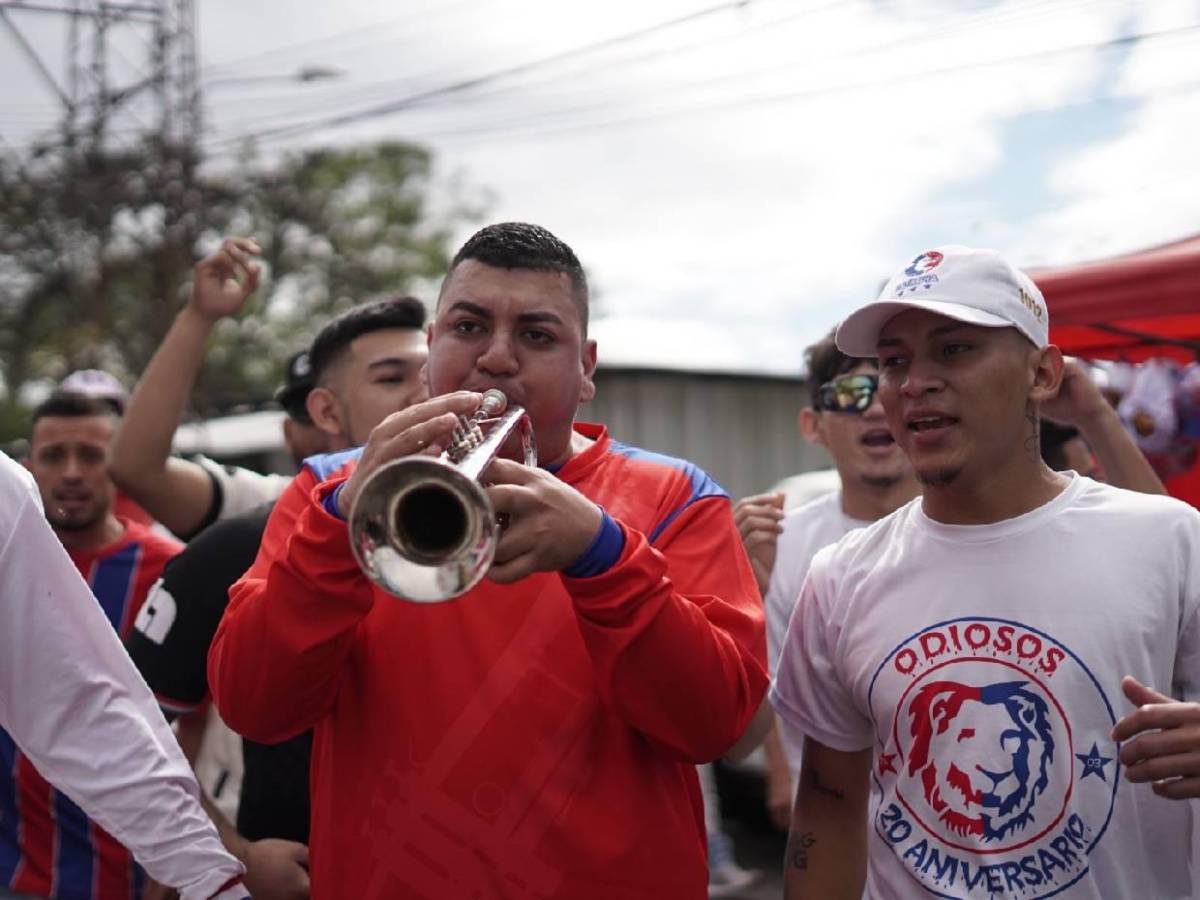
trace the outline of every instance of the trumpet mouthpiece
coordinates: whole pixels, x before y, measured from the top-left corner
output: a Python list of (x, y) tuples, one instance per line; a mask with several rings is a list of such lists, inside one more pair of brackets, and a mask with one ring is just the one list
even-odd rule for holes
[(508, 401), (506, 395), (498, 389), (492, 388), (484, 392), (480, 408), (480, 412), (484, 413), (489, 419), (500, 415), (507, 409)]

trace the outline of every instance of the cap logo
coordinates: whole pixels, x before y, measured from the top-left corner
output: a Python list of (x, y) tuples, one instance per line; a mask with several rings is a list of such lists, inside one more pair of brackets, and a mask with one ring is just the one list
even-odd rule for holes
[(311, 363), (307, 353), (301, 353), (294, 361), (292, 367), (292, 374), (294, 378), (303, 378), (308, 376), (311, 372)]
[(1040, 304), (1022, 287), (1018, 289), (1021, 303), (1032, 312), (1035, 318), (1040, 322), (1043, 316), (1043, 310)]
[(937, 267), (943, 261), (944, 256), (941, 252), (935, 251), (928, 251), (917, 256), (912, 262), (904, 271), (905, 274), (911, 277), (922, 275)]

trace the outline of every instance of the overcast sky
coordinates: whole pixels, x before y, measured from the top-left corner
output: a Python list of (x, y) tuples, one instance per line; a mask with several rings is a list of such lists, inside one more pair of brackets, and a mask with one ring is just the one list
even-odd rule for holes
[[(489, 194), (489, 220), (521, 219), (544, 224), (573, 245), (591, 274), (603, 315), (594, 327), (602, 359), (714, 369), (796, 372), (803, 346), (873, 294), (894, 269), (928, 247), (951, 242), (995, 247), (1027, 267), (1072, 263), (1136, 249), (1200, 232), (1200, 2), (1105, 0), (962, 2), (840, 0), (666, 0), (593, 4), (522, 0), (414, 0), (410, 3), (198, 0), (200, 46), (214, 164), (238, 136), (434, 93), (396, 113), (263, 141), (266, 151), (387, 137), (419, 140), (434, 149), (441, 184)], [(42, 90), (7, 34), (0, 33), (0, 134), (19, 147), (54, 114), (53, 98)], [(246, 80), (291, 73), (305, 65), (337, 68), (340, 78), (305, 85)], [(53, 23), (22, 19), (36, 44), (62, 47)], [(480, 76), (475, 88), (441, 90)]]

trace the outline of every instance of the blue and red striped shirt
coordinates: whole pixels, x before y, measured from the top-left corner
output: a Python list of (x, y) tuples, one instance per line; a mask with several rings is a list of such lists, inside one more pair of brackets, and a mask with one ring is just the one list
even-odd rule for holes
[[(17, 747), (7, 732), (0, 728), (0, 884), (17, 893), (60, 900), (126, 900), (140, 896), (144, 877), (127, 849), (87, 817), (79, 807), (49, 784)], [(111, 624), (123, 638), (127, 634), (151, 586), (161, 575), (165, 562), (182, 549), (182, 545), (137, 523), (122, 519), (125, 530), (119, 541), (93, 551), (70, 551), (69, 555), (92, 590)]]

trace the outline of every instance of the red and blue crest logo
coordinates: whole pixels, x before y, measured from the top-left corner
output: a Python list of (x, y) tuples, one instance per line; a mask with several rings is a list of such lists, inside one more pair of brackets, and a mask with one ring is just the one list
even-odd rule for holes
[(944, 255), (937, 251), (928, 251), (917, 256), (908, 267), (904, 270), (904, 274), (913, 277), (925, 274), (939, 265), (944, 260)]

